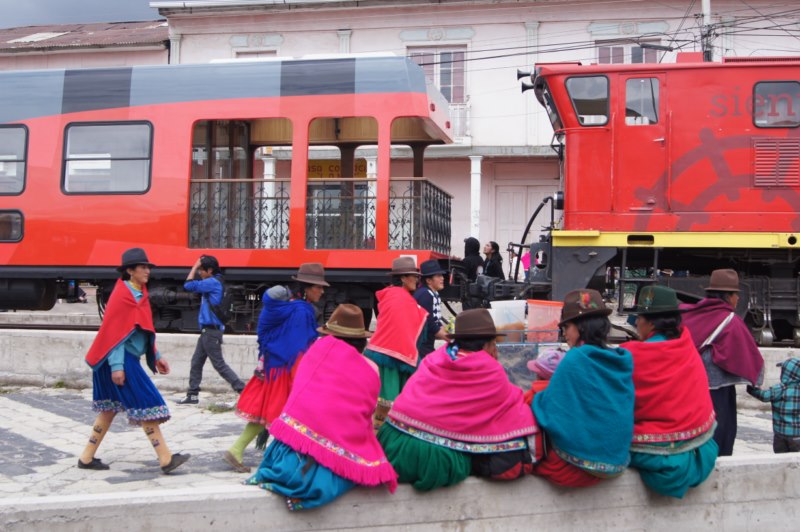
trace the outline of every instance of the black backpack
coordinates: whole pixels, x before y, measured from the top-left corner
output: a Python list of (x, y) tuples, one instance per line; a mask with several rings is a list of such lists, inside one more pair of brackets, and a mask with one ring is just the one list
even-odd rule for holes
[(209, 303), (210, 308), (219, 321), (224, 325), (233, 319), (234, 315), (233, 308), (234, 310), (234, 303), (232, 294), (227, 288), (224, 280), (220, 274), (214, 277), (222, 286), (223, 294), (220, 303), (217, 305), (213, 305)]

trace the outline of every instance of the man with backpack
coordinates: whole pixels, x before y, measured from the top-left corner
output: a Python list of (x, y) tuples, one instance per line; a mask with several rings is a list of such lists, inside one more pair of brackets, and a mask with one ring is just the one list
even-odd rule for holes
[[(200, 257), (193, 266), (184, 285), (185, 291), (200, 293), (202, 297), (198, 318), (200, 334), (191, 362), (189, 385), (186, 396), (176, 403), (181, 404), (198, 404), (204, 364), (208, 358), (217, 372), (238, 394), (244, 389), (245, 384), (224, 360), (221, 347), (223, 340), (225, 313), (221, 307), (224, 297), (225, 287), (218, 261), (215, 257), (206, 255)], [(199, 274), (200, 280), (194, 279)]]

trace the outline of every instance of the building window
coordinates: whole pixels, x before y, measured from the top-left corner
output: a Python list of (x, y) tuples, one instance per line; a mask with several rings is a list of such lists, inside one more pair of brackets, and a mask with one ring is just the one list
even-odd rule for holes
[(449, 46), (447, 47), (410, 47), (407, 51), (409, 57), (423, 68), (428, 82), (436, 86), (450, 103), (465, 103), (466, 99), (465, 90), (465, 68), (466, 46)]
[(757, 127), (776, 128), (796, 127), (800, 126), (800, 83), (793, 81), (773, 81), (757, 83), (754, 91), (753, 114), (754, 123)]
[[(658, 50), (643, 48), (637, 43), (600, 41), (596, 43), (597, 51), (597, 60), (599, 64), (623, 64), (658, 63)], [(659, 44), (657, 41), (652, 44)]]
[(16, 195), (21, 194), (24, 188), (26, 168), (26, 157), (27, 129), (23, 126), (0, 126), (0, 195)]
[(127, 123), (95, 123), (71, 124), (67, 126), (65, 136), (63, 192), (70, 194), (97, 194), (110, 193), (133, 194), (146, 192), (149, 188), (150, 180), (152, 145), (152, 127), (151, 123), (135, 122)]

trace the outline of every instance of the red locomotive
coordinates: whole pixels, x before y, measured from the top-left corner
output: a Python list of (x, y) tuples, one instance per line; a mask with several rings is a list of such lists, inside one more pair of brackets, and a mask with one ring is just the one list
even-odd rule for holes
[[(223, 268), (228, 288), (236, 294), (239, 327), (245, 329), (260, 305), (259, 295), (269, 284), (286, 281), (302, 262), (323, 262), (333, 287), (328, 293), (328, 305), (350, 300), (370, 312), (374, 290), (384, 284), (392, 260), (400, 255), (414, 255), (421, 261), (450, 255), (450, 196), (423, 178), (425, 147), (451, 141), (446, 100), (426, 87), (423, 70), (401, 56), (343, 58), (78, 70), (0, 72), (0, 309), (49, 309), (74, 280), (98, 283), (101, 295), (108, 291), (122, 250), (141, 245), (156, 264), (150, 290), (158, 328), (196, 329), (196, 301), (180, 289), (189, 267), (202, 252), (217, 256)], [(391, 150), (411, 147), (414, 168), (403, 177)], [(360, 171), (367, 163), (359, 153), (375, 162), (374, 171)]]
[(524, 89), (531, 88), (546, 111), (554, 128), (553, 146), (561, 158), (561, 189), (554, 201), (563, 211), (563, 220), (551, 224), (550, 239), (532, 246), (542, 261), (531, 269), (528, 291), (560, 298), (569, 290), (594, 284), (607, 288), (617, 286), (620, 308), (630, 305), (637, 286), (654, 282), (671, 285), (688, 299), (701, 296), (711, 270), (722, 267), (736, 268), (742, 278), (744, 291), (740, 308), (763, 346), (782, 339), (800, 345), (800, 287), (798, 276), (800, 225), (800, 58), (728, 58), (719, 63), (702, 62), (702, 54), (680, 54), (675, 64), (585, 65), (574, 63), (538, 64)]

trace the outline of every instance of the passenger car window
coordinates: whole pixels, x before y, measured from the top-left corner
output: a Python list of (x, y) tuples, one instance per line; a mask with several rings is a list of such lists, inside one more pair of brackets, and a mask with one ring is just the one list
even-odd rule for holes
[(772, 81), (757, 83), (754, 90), (753, 113), (754, 124), (758, 127), (772, 128), (783, 127), (800, 127), (800, 83), (792, 81)]
[(609, 82), (605, 76), (587, 76), (583, 77), (573, 77), (566, 80), (566, 87), (580, 124), (586, 126), (604, 125), (608, 122), (609, 96)]
[(26, 158), (27, 130), (25, 126), (16, 125), (14, 126), (0, 126), (0, 195), (18, 195), (24, 190), (26, 170)]
[(150, 183), (152, 143), (152, 124), (137, 122), (136, 123), (72, 124), (67, 126), (65, 138), (63, 191), (70, 194), (141, 193), (148, 191)]

